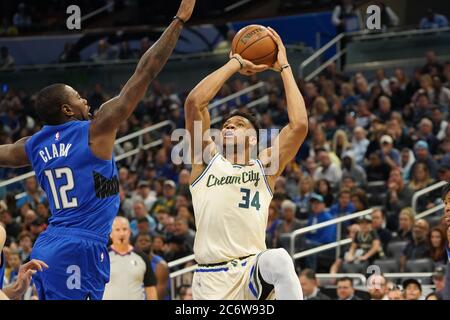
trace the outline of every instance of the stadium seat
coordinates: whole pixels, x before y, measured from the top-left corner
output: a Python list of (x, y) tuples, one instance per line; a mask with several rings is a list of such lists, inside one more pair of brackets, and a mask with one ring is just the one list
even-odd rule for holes
[(439, 225), (441, 223), (442, 217), (440, 216), (432, 215), (434, 216), (426, 217), (425, 220), (429, 223), (430, 227), (431, 228), (432, 228)]
[(407, 260), (405, 270), (407, 272), (413, 272), (417, 273), (422, 272), (432, 272), (433, 270), (433, 264), (431, 259), (415, 259), (413, 260)]
[(360, 273), (365, 274), (366, 272), (367, 264), (359, 263), (352, 263), (344, 262), (342, 266), (342, 269), (343, 273)]
[(407, 241), (395, 241), (397, 242), (392, 242), (388, 244), (387, 251), (387, 256), (391, 258), (395, 258), (398, 259), (401, 255), (407, 243)]
[(395, 259), (376, 259), (373, 264), (379, 266), (381, 270), (382, 273), (395, 273), (399, 271), (399, 264), (397, 260)]

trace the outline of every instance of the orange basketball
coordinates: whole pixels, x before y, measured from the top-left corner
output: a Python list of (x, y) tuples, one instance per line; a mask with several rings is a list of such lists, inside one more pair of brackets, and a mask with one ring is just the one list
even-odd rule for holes
[(232, 52), (241, 55), (241, 57), (250, 61), (257, 65), (264, 64), (271, 67), (276, 61), (278, 52), (277, 45), (270, 36), (267, 28), (260, 25), (250, 25), (243, 28), (237, 33), (232, 42)]

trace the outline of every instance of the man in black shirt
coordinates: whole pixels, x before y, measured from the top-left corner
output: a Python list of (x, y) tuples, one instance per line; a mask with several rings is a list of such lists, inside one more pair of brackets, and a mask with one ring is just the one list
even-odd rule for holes
[(414, 259), (430, 258), (430, 251), (429, 246), (427, 241), (427, 237), (429, 230), (429, 225), (427, 221), (423, 219), (420, 219), (415, 222), (413, 229), (413, 240), (408, 243), (404, 249), (401, 257), (400, 258), (400, 268), (401, 272), (405, 272), (406, 262), (407, 260)]

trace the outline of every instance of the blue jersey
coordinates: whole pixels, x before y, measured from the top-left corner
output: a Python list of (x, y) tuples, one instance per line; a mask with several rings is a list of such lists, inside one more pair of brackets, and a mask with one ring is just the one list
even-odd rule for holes
[(37, 179), (42, 189), (46, 192), (52, 216), (49, 220), (49, 227), (75, 228), (90, 231), (100, 236), (108, 238), (112, 228), (112, 223), (118, 211), (120, 203), (118, 175), (114, 157), (110, 160), (103, 160), (96, 157), (92, 152), (89, 145), (89, 133), (90, 121), (71, 121), (60, 125), (45, 126), (28, 140), (25, 145), (28, 158), (36, 174)]
[(4, 255), (2, 250), (0, 253), (0, 291), (3, 287), (3, 283), (5, 271), (6, 262), (4, 260)]

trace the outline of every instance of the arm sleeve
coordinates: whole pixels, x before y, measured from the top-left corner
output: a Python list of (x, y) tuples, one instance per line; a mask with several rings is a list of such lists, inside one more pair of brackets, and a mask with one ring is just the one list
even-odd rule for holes
[(148, 258), (144, 253), (139, 251), (134, 251), (144, 260), (146, 268), (143, 281), (144, 285), (144, 287), (147, 287), (156, 286), (156, 278), (150, 262)]

